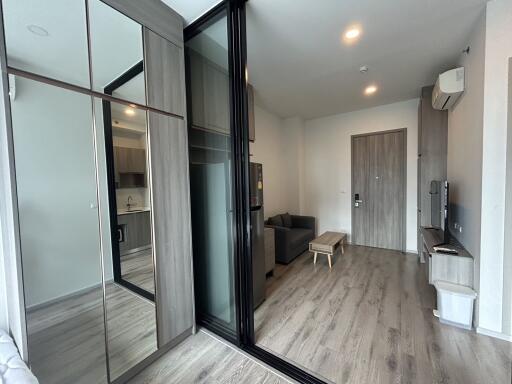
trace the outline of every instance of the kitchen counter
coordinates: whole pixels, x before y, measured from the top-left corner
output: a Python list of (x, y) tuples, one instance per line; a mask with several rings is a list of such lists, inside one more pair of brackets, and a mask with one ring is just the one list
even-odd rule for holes
[(132, 214), (144, 212), (149, 212), (151, 208), (147, 207), (143, 207), (141, 208), (133, 208), (129, 210), (127, 209), (118, 209), (117, 214), (120, 215)]

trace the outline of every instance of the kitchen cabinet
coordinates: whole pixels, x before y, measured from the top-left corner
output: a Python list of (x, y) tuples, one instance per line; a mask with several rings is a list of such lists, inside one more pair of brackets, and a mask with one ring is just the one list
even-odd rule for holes
[(143, 149), (119, 147), (114, 147), (114, 158), (115, 176), (116, 188), (139, 188), (147, 186), (146, 173), (146, 151)]
[(121, 255), (128, 254), (143, 249), (151, 247), (151, 224), (150, 211), (143, 211), (139, 212), (129, 212), (118, 215), (118, 225), (123, 232), (123, 241), (120, 241), (119, 246)]
[(118, 173), (146, 173), (146, 151), (143, 149), (132, 148), (118, 147), (114, 147), (114, 158), (115, 168)]

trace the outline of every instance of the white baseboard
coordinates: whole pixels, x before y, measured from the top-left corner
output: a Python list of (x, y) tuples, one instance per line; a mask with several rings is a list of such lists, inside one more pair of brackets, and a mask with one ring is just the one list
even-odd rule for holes
[(502, 340), (510, 342), (512, 342), (512, 336), (499, 332), (492, 331), (484, 328), (478, 327), (477, 326), (476, 331), (476, 332), (480, 334), (492, 337)]

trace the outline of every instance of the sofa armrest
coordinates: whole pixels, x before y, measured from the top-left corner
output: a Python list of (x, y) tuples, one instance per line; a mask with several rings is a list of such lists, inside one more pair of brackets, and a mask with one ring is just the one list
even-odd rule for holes
[(265, 227), (274, 229), (276, 240), (278, 236), (281, 237), (287, 237), (288, 233), (292, 230), (290, 228), (272, 225), (265, 225)]
[(275, 249), (276, 259), (282, 255), (286, 255), (288, 251), (288, 247), (290, 240), (289, 233), (290, 235), (291, 230), (290, 228), (278, 226), (270, 225), (265, 225), (265, 227), (272, 228), (274, 229), (274, 235)]
[(292, 221), (292, 227), (311, 229), (316, 233), (316, 221), (315, 217), (309, 216), (291, 215)]

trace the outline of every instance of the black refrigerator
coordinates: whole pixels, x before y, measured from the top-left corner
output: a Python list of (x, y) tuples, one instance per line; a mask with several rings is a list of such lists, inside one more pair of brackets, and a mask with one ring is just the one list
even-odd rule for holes
[(251, 235), (252, 257), (253, 281), (253, 296), (254, 308), (257, 308), (265, 299), (265, 282), (266, 278), (265, 269), (265, 255), (264, 232), (264, 215), (263, 192), (263, 185), (262, 164), (256, 163), (250, 163), (250, 200), (251, 222)]

